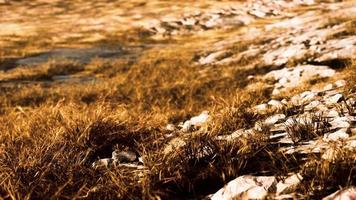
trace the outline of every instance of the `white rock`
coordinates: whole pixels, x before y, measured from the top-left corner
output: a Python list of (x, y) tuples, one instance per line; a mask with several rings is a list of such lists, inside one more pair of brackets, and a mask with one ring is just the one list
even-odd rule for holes
[(326, 84), (328, 85), (324, 86), (323, 90), (326, 91), (334, 89), (333, 88), (333, 84)]
[(355, 200), (356, 198), (356, 187), (353, 186), (353, 187), (346, 188), (339, 190), (332, 194), (328, 196), (323, 198), (322, 200)]
[(302, 181), (303, 177), (298, 173), (299, 174), (294, 174), (284, 180), (281, 181), (277, 183), (276, 188), (277, 186), (277, 190), (276, 194), (278, 195), (283, 194), (292, 193), (300, 183)]
[(175, 129), (175, 125), (173, 124), (167, 124), (165, 128), (166, 128), (166, 130), (170, 131), (174, 131)]
[(129, 151), (124, 151), (116, 150), (112, 152), (112, 159), (114, 162), (121, 163), (128, 163), (136, 161), (138, 158), (135, 152)]
[(193, 127), (196, 128), (201, 126), (208, 120), (209, 116), (208, 111), (204, 111), (198, 116), (192, 117), (191, 119), (183, 123), (182, 131), (186, 132), (190, 131)]
[(323, 140), (326, 141), (337, 141), (342, 139), (346, 139), (350, 136), (345, 132), (347, 132), (347, 128), (345, 131), (345, 129), (341, 129), (337, 131), (329, 134), (325, 134)]
[(308, 111), (313, 109), (321, 105), (321, 102), (317, 100), (310, 102), (309, 104), (305, 106), (305, 110)]
[(255, 110), (256, 108), (257, 112), (262, 113), (266, 111), (267, 111), (268, 107), (268, 105), (266, 104), (260, 104), (256, 106), (255, 105)]
[(334, 83), (336, 87), (342, 87), (346, 85), (346, 81), (344, 80), (339, 80)]
[(332, 110), (327, 110), (326, 113), (326, 117), (329, 117), (334, 118), (339, 117), (339, 115), (338, 111), (334, 110), (336, 109), (330, 109)]
[(269, 191), (273, 191), (276, 183), (275, 177), (271, 176), (256, 176), (258, 177), (248, 175), (244, 175), (237, 178), (229, 182), (226, 186), (215, 193), (211, 198), (213, 200), (218, 200), (247, 199), (264, 199), (267, 195)]
[(226, 52), (222, 51), (217, 51), (219, 52), (214, 52), (205, 57), (201, 57), (199, 60), (199, 63), (203, 65), (207, 64), (211, 64), (216, 61), (217, 57), (218, 57)]
[(313, 92), (309, 91), (306, 91), (302, 93), (301, 92), (300, 97), (302, 102), (304, 103), (312, 101), (315, 97), (316, 96)]
[(329, 105), (335, 104), (341, 101), (343, 97), (343, 95), (341, 94), (335, 94), (335, 95), (328, 97), (327, 98), (326, 100), (325, 98), (327, 105)]
[(329, 122), (329, 123), (332, 127), (333, 128), (349, 128), (351, 125), (349, 121), (349, 118), (347, 117), (336, 117), (335, 119)]
[(283, 114), (277, 114), (272, 116), (271, 116), (266, 119), (264, 123), (267, 125), (272, 125), (276, 123), (283, 122), (286, 118), (287, 117)]
[(279, 109), (283, 108), (284, 105), (283, 104), (281, 101), (275, 100), (271, 99), (273, 100), (271, 100), (266, 104), (270, 105), (275, 108)]
[(96, 169), (99, 168), (106, 167), (110, 167), (108, 166), (112, 163), (112, 159), (108, 158), (103, 158), (105, 159), (101, 159), (97, 161), (95, 161), (92, 165), (92, 167)]

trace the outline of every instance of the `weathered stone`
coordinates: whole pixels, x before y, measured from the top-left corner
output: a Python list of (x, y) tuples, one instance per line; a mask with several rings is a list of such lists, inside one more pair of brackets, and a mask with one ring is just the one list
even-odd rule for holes
[(350, 136), (347, 133), (347, 129), (341, 129), (337, 131), (332, 133), (326, 134), (324, 136), (323, 140), (326, 141), (337, 141), (342, 139), (346, 139)]
[(116, 150), (112, 152), (112, 159), (114, 162), (121, 163), (128, 163), (133, 162), (138, 160), (138, 158), (135, 152), (129, 151), (124, 151)]
[(356, 198), (356, 187), (352, 186), (353, 187), (345, 188), (341, 189), (333, 193), (328, 196), (323, 198), (322, 200), (355, 200)]
[(255, 107), (255, 108), (258, 113), (262, 113), (267, 111), (268, 109), (268, 105), (266, 104), (260, 104), (256, 106)]
[(325, 111), (326, 115), (325, 113), (325, 117), (334, 118), (339, 117), (339, 112), (334, 109), (329, 109)]
[(328, 91), (333, 89), (333, 84), (326, 84), (328, 85), (324, 86), (323, 90), (326, 91)]
[(348, 117), (337, 117), (335, 118), (331, 121), (329, 123), (332, 127), (333, 128), (349, 128), (351, 125)]
[(313, 110), (312, 109), (320, 107), (321, 103), (320, 101), (316, 100), (311, 102), (303, 108), (307, 111)]
[(339, 80), (334, 83), (336, 87), (342, 87), (346, 85), (346, 81), (344, 80)]
[(274, 99), (270, 100), (267, 104), (274, 108), (281, 109), (284, 107), (283, 103), (277, 100), (272, 100)]
[(277, 114), (275, 115), (274, 115), (270, 117), (269, 117), (263, 122), (267, 125), (272, 125), (278, 122), (278, 123), (281, 122), (285, 121), (286, 117), (284, 114)]
[(275, 191), (276, 178), (272, 176), (256, 176), (258, 177), (248, 175), (244, 175), (237, 178), (229, 182), (226, 186), (215, 193), (211, 198), (212, 200), (231, 199), (263, 199), (267, 196), (268, 192)]
[(326, 98), (328, 99), (325, 99), (327, 105), (335, 104), (339, 102), (343, 99), (343, 95), (341, 94), (335, 94), (335, 95), (328, 97)]
[(167, 124), (165, 128), (166, 128), (166, 130), (170, 131), (174, 131), (176, 128), (174, 124)]
[(277, 195), (290, 193), (294, 192), (294, 191), (298, 185), (299, 185), (303, 178), (300, 174), (294, 174), (283, 180), (277, 183), (276, 187), (277, 187), (276, 195), (277, 193)]
[(182, 129), (183, 132), (187, 132), (194, 128), (197, 128), (203, 125), (208, 120), (209, 116), (208, 111), (204, 111), (198, 116), (193, 117), (189, 120), (188, 120), (183, 124)]
[(96, 169), (99, 168), (105, 168), (109, 167), (109, 165), (113, 162), (112, 159), (108, 158), (103, 158), (105, 159), (101, 159), (97, 161), (95, 161), (92, 165), (92, 167)]

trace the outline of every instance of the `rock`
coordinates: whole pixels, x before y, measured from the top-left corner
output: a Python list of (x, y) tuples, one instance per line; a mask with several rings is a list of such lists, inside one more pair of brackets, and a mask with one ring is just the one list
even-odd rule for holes
[(220, 51), (212, 53), (205, 57), (201, 57), (199, 60), (199, 63), (203, 65), (210, 64), (211, 64), (216, 61), (217, 58), (225, 53), (224, 51)]
[(351, 135), (356, 135), (356, 128), (352, 128), (350, 131), (351, 133)]
[[(276, 80), (275, 86), (274, 95), (279, 93), (283, 89), (293, 88), (297, 87), (299, 83), (303, 82), (315, 77), (321, 77), (321, 78), (334, 76), (335, 71), (327, 66), (305, 65), (299, 65), (293, 68), (283, 68), (279, 70), (275, 70), (268, 73), (263, 77), (268, 80), (272, 79)], [(269, 60), (271, 66), (272, 65), (278, 66), (287, 62), (288, 59), (281, 61), (274, 61), (278, 63), (271, 64), (274, 62)], [(282, 53), (280, 52), (275, 53), (279, 56)], [(312, 99), (314, 96), (305, 96)], [(313, 95), (310, 92), (309, 95)]]
[(317, 100), (315, 100), (311, 102), (303, 108), (307, 111), (309, 111), (315, 108), (318, 108), (318, 105), (320, 108), (321, 102)]
[(352, 186), (353, 187), (344, 188), (337, 191), (328, 196), (323, 198), (322, 200), (355, 200), (356, 198), (356, 187)]
[(92, 165), (92, 167), (95, 169), (101, 168), (105, 168), (109, 167), (112, 162), (113, 162), (112, 159), (108, 158), (103, 158), (105, 159), (101, 159), (97, 161), (95, 161)]
[(351, 125), (349, 121), (349, 118), (347, 117), (337, 117), (335, 118), (331, 121), (328, 123), (330, 124), (332, 128), (349, 128)]
[(334, 109), (329, 109), (325, 111), (326, 113), (325, 117), (334, 118), (339, 117), (339, 112)]
[(176, 128), (174, 124), (167, 124), (165, 128), (166, 130), (170, 131), (174, 131)]
[(282, 109), (284, 106), (282, 102), (277, 100), (272, 100), (274, 99), (270, 100), (267, 104), (272, 106), (274, 108), (278, 109)]
[(324, 86), (323, 91), (328, 91), (333, 89), (333, 84), (326, 84), (328, 85)]
[(122, 151), (116, 150), (112, 152), (112, 159), (114, 162), (121, 163), (128, 163), (136, 161), (138, 161), (138, 157), (136, 153), (131, 151)]
[(334, 83), (336, 87), (342, 87), (346, 85), (346, 81), (344, 80), (339, 80)]
[(225, 199), (223, 200), (242, 199), (263, 199), (267, 196), (268, 192), (272, 192), (275, 190), (276, 178), (272, 176), (255, 176), (245, 175), (237, 178), (229, 182), (226, 186), (215, 193), (211, 198), (213, 200), (220, 200)]
[(240, 129), (235, 131), (231, 134), (227, 135), (223, 135), (217, 136), (217, 140), (221, 140), (232, 141), (241, 137), (250, 134), (248, 133), (252, 131), (250, 130), (248, 130)]
[(347, 129), (341, 129), (337, 131), (329, 134), (325, 134), (323, 140), (326, 141), (337, 141), (341, 139), (346, 139), (350, 136), (347, 133)]
[(267, 111), (269, 106), (266, 104), (260, 104), (256, 106), (255, 107), (256, 111), (259, 113), (263, 113)]
[(343, 99), (343, 95), (338, 93), (339, 94), (336, 94), (327, 98), (328, 99), (325, 99), (327, 105), (330, 105), (335, 104), (339, 102)]
[(249, 80), (252, 80), (256, 78), (254, 77), (256, 76), (250, 75), (246, 78)]
[(204, 111), (198, 116), (193, 117), (189, 120), (188, 120), (183, 124), (182, 129), (183, 132), (187, 132), (195, 128), (202, 126), (208, 120), (209, 116), (208, 111)]
[(277, 114), (272, 116), (271, 116), (267, 118), (264, 122), (266, 125), (272, 125), (276, 123), (279, 123), (285, 121), (286, 117), (284, 114)]
[(290, 176), (284, 180), (281, 181), (277, 183), (276, 187), (277, 187), (276, 195), (292, 193), (300, 183), (302, 181), (303, 177), (298, 173), (299, 174), (294, 174)]
[(306, 91), (302, 93), (301, 92), (300, 97), (302, 102), (305, 103), (309, 102), (313, 100), (314, 100), (315, 96), (316, 96), (313, 92), (309, 91)]

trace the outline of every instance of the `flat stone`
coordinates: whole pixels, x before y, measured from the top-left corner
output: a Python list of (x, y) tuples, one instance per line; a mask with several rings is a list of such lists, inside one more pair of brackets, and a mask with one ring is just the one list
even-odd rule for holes
[(122, 151), (116, 150), (112, 152), (112, 159), (114, 162), (121, 163), (128, 163), (133, 162), (138, 160), (138, 158), (135, 152), (129, 151)]
[(285, 121), (286, 117), (284, 114), (277, 114), (272, 116), (271, 116), (267, 118), (264, 122), (266, 125), (272, 125), (278, 122), (282, 122)]
[(200, 127), (201, 126), (208, 120), (209, 116), (208, 111), (204, 111), (198, 116), (193, 117), (189, 120), (188, 120), (183, 124), (182, 129), (183, 132), (187, 132), (194, 128)]
[(276, 188), (277, 186), (277, 190), (276, 194), (278, 195), (283, 194), (292, 193), (301, 182), (303, 178), (300, 174), (294, 174), (283, 180), (277, 183)]
[(269, 106), (266, 104), (260, 104), (256, 106), (255, 105), (255, 109), (256, 109), (258, 113), (262, 113), (267, 111)]
[(326, 117), (333, 118), (339, 117), (339, 112), (334, 109), (329, 109), (324, 112), (327, 114), (323, 115)]
[(95, 161), (92, 165), (92, 167), (95, 169), (101, 168), (105, 168), (110, 167), (108, 166), (112, 163), (112, 159), (108, 158), (103, 158), (105, 159), (101, 159), (97, 161)]
[(333, 193), (328, 196), (323, 198), (322, 200), (354, 200), (356, 197), (356, 187), (352, 186), (353, 187), (344, 188), (337, 191)]
[(333, 89), (333, 84), (327, 84), (327, 85), (323, 87), (323, 91), (328, 91)]
[(309, 111), (315, 108), (319, 108), (317, 107), (321, 105), (321, 102), (317, 100), (315, 100), (311, 102), (303, 108), (307, 111)]
[(339, 102), (343, 99), (343, 95), (338, 93), (339, 94), (332, 95), (334, 96), (327, 97), (327, 99), (325, 99), (327, 105), (335, 104)]
[(248, 134), (249, 131), (252, 131), (250, 130), (248, 130), (240, 129), (235, 131), (231, 134), (227, 135), (223, 135), (217, 136), (217, 140), (221, 140), (232, 141), (241, 137), (247, 134)]
[(255, 176), (245, 175), (237, 178), (231, 181), (225, 186), (214, 194), (212, 195), (211, 200), (234, 199), (264, 199), (268, 194), (268, 192), (275, 190), (276, 180), (275, 176)]
[(273, 108), (282, 109), (284, 106), (282, 102), (277, 100), (272, 100), (274, 99), (270, 100), (267, 104), (272, 106)]
[(323, 140), (326, 141), (335, 141), (347, 139), (350, 136), (347, 133), (347, 129), (341, 129), (337, 131), (329, 134), (325, 134)]
[(174, 131), (176, 128), (174, 124), (167, 124), (165, 128), (166, 130), (170, 131)]
[(335, 119), (329, 122), (329, 123), (332, 127), (333, 128), (349, 128), (351, 125), (349, 121), (349, 118), (347, 117), (335, 117), (337, 118), (333, 118)]
[(346, 85), (346, 81), (344, 80), (339, 80), (334, 83), (336, 87), (344, 87)]

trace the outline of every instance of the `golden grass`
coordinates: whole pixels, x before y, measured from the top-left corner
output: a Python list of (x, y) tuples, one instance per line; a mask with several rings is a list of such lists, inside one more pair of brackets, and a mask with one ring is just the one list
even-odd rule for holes
[[(135, 61), (120, 59), (108, 61), (97, 59), (85, 65), (69, 61), (52, 61), (39, 66), (18, 68), (0, 73), (0, 198), (9, 199), (145, 199), (202, 198), (216, 191), (231, 179), (243, 174), (270, 175), (284, 175), (302, 170), (305, 180), (298, 192), (307, 195), (321, 196), (340, 187), (355, 184), (355, 160), (350, 158), (355, 153), (342, 150), (342, 156), (332, 164), (312, 157), (307, 161), (281, 154), (276, 146), (272, 145), (268, 138), (269, 130), (265, 129), (253, 133), (250, 138), (242, 137), (233, 142), (216, 140), (215, 136), (229, 134), (240, 128), (251, 128), (256, 121), (267, 117), (255, 114), (251, 108), (270, 99), (271, 89), (264, 81), (252, 81), (247, 79), (247, 75), (259, 75), (264, 70), (248, 65), (256, 60), (250, 60), (229, 64), (202, 66), (196, 64), (195, 59), (200, 50), (206, 48), (208, 41), (203, 38), (193, 36), (163, 41), (163, 47), (155, 47), (146, 51)], [(93, 169), (91, 164), (100, 158), (111, 157), (111, 152), (116, 148), (124, 150), (130, 149), (142, 156), (146, 169), (136, 170), (120, 167)], [(212, 120), (203, 129), (192, 133), (183, 133), (165, 130), (166, 123), (178, 124), (203, 111), (208, 110)], [(101, 40), (99, 44), (153, 43), (143, 31), (135, 30), (126, 35), (110, 35), (105, 39)], [(0, 62), (15, 57), (23, 57), (40, 48), (40, 41), (31, 38), (27, 43), (17, 44), (13, 47), (26, 46), (26, 50), (10, 50), (2, 54)], [(51, 81), (55, 75), (72, 75), (97, 77), (97, 81), (78, 83), (58, 83)], [(346, 69), (341, 70), (341, 76), (348, 81), (347, 94), (355, 94), (355, 61)], [(260, 44), (261, 40), (233, 43), (229, 49), (233, 55), (247, 48), (251, 44)], [(168, 155), (164, 150), (173, 139), (183, 141), (184, 145), (176, 148)], [(291, 133), (299, 137), (301, 130), (299, 123), (290, 125)], [(310, 82), (300, 87), (298, 91), (309, 88), (316, 82)], [(286, 114), (298, 112), (300, 108), (286, 108)], [(294, 93), (281, 94), (279, 98), (288, 98)], [(339, 180), (344, 174), (351, 174), (351, 178)], [(320, 131), (308, 126), (307, 131)]]

